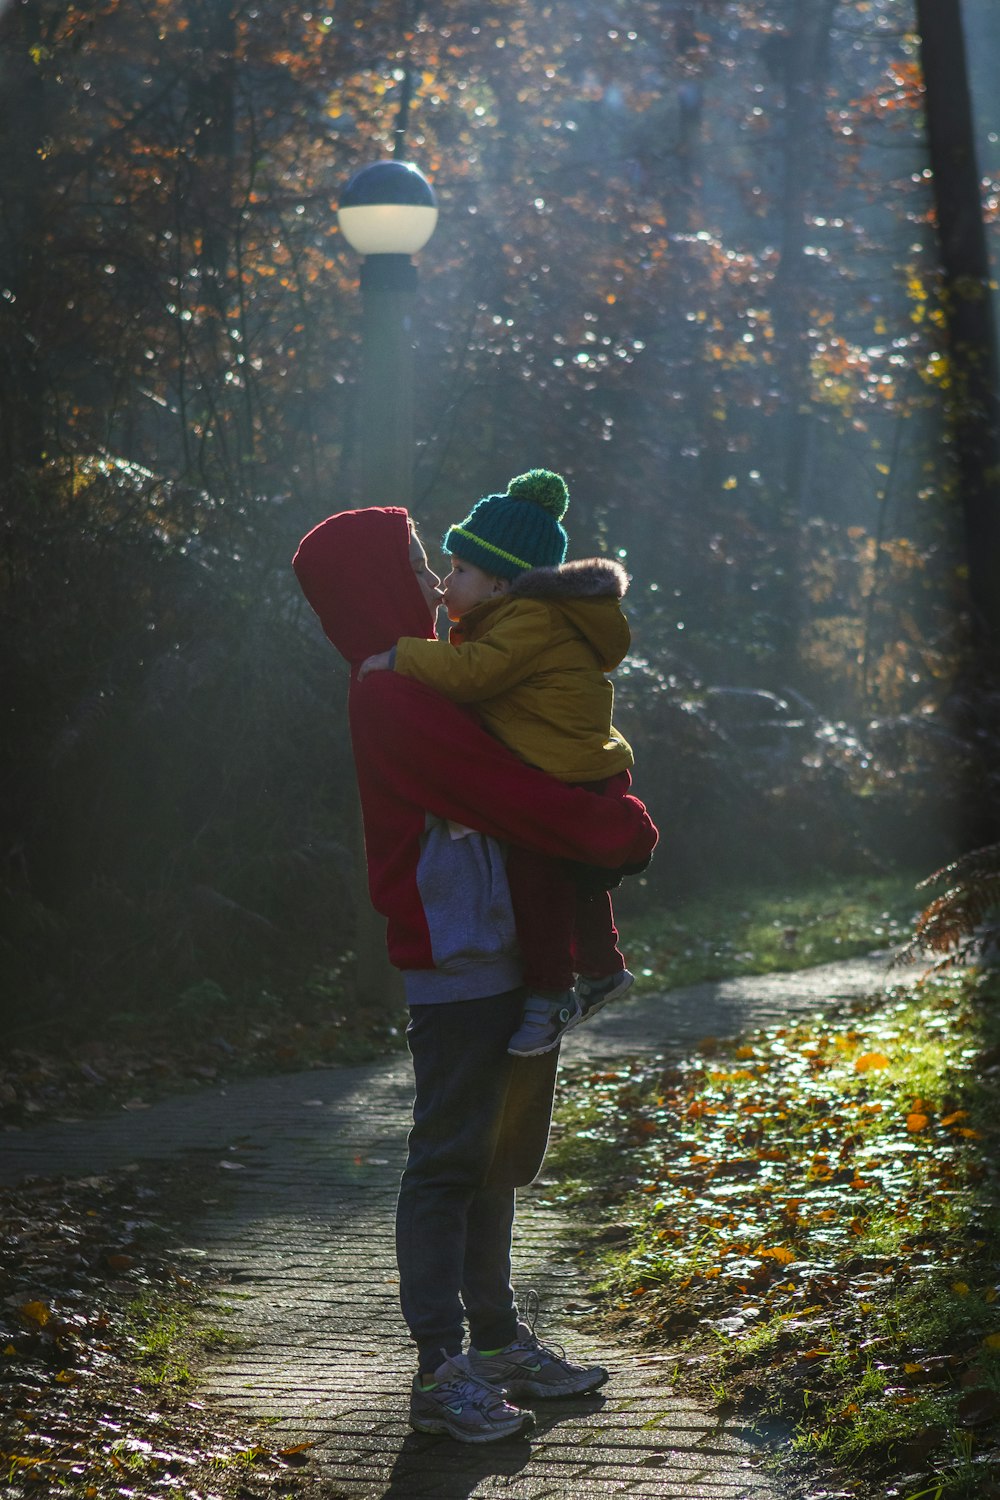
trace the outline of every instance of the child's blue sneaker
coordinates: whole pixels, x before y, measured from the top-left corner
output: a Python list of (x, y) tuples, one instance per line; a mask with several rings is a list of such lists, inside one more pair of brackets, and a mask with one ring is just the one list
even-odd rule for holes
[(580, 976), (575, 987), (575, 993), (580, 1013), (571, 1020), (566, 1029), (570, 1030), (588, 1019), (610, 1002), (623, 996), (634, 984), (634, 975), (626, 968), (609, 976), (599, 979), (590, 979)]
[(553, 998), (536, 994), (528, 996), (525, 1001), (521, 1024), (508, 1045), (508, 1053), (515, 1056), (529, 1057), (543, 1054), (557, 1047), (564, 1033), (582, 1018), (581, 1009), (573, 989)]

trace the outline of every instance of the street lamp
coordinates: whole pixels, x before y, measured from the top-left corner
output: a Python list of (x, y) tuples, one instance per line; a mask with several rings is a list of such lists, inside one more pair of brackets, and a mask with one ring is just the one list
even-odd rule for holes
[[(396, 505), (409, 508), (412, 502), (414, 449), (412, 310), (418, 275), (410, 257), (425, 246), (434, 230), (438, 214), (433, 189), (414, 165), (393, 160), (375, 163), (357, 171), (342, 190), (337, 220), (347, 242), (365, 258), (361, 270), (362, 314), (362, 369), (359, 418), (361, 505)], [(385, 925), (372, 908), (362, 879), (357, 901), (356, 948), (356, 994), (359, 1005), (375, 1013), (403, 1007), (400, 975), (389, 966), (385, 946)], [(364, 850), (363, 831), (358, 817), (358, 848)], [(364, 871), (363, 851), (358, 866)]]
[(433, 233), (438, 215), (433, 188), (417, 167), (409, 163), (387, 160), (365, 167), (352, 176), (341, 194), (337, 220), (347, 242), (365, 258), (361, 269), (363, 362), (360, 401), (361, 503), (409, 505), (412, 497), (414, 448), (412, 306), (418, 277), (410, 256), (423, 248)]

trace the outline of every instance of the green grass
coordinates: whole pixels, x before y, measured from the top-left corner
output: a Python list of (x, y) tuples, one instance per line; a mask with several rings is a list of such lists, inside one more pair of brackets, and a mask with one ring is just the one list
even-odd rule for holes
[(185, 1354), (190, 1342), (194, 1311), (187, 1301), (175, 1301), (161, 1294), (147, 1293), (133, 1300), (126, 1312), (125, 1328), (132, 1341), (146, 1382), (171, 1387), (189, 1385), (193, 1377)]
[(647, 1340), (698, 1357), (689, 1377), (725, 1405), (788, 1423), (794, 1451), (867, 1498), (941, 1491), (942, 1500), (984, 1500), (1000, 1477), (1000, 1147), (993, 1069), (1000, 1058), (1000, 976), (970, 972), (754, 1036), (665, 1068), (623, 1067), (613, 1073), (570, 1072), (546, 1173), (555, 1195), (584, 1207), (590, 1225), (584, 1250), (609, 1319), (634, 1325)]
[(793, 970), (890, 946), (908, 937), (914, 916), (924, 903), (916, 887), (918, 875), (897, 874), (813, 882), (799, 890), (742, 888), (627, 917), (624, 934), (631, 969), (636, 973), (640, 989), (655, 990), (741, 975)]

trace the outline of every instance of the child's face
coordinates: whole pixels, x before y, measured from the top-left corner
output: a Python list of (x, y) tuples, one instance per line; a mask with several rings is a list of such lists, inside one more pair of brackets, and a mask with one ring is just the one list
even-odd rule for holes
[(424, 547), (416, 533), (411, 531), (409, 552), (410, 564), (415, 575), (423, 597), (428, 607), (432, 620), (436, 619), (437, 611), (442, 601), (441, 579), (430, 569)]
[(443, 581), (444, 603), (450, 620), (456, 621), (478, 604), (500, 593), (507, 592), (508, 582), (488, 574), (474, 565), (456, 556), (450, 555), (451, 571)]

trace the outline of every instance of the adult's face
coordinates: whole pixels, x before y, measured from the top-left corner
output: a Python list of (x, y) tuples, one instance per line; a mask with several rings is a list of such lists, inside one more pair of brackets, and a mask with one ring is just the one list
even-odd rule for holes
[(413, 571), (433, 622), (435, 618), (443, 597), (440, 578), (431, 570), (423, 544), (415, 533), (411, 533), (409, 552), (410, 564)]

